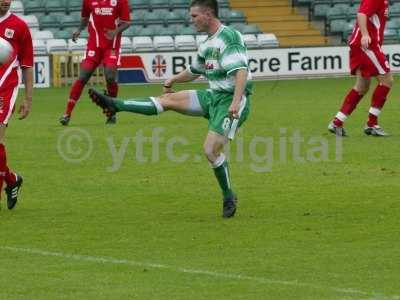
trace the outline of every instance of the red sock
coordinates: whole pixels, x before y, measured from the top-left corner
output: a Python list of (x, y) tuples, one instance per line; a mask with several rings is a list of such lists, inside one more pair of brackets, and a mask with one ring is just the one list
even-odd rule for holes
[(346, 118), (352, 113), (362, 98), (364, 96), (360, 94), (354, 89), (352, 89), (347, 95), (345, 98), (339, 113), (338, 114), (335, 118), (333, 122), (335, 125), (341, 127)]
[(65, 115), (66, 115), (70, 116), (74, 108), (76, 103), (79, 99), (81, 95), (85, 85), (82, 81), (78, 79), (73, 84), (71, 88), (69, 100), (66, 108)]
[(383, 85), (378, 85), (375, 90), (372, 97), (371, 103), (371, 107), (369, 111), (369, 118), (367, 124), (370, 127), (376, 126), (378, 123), (378, 117), (384, 105), (387, 98), (387, 96), (390, 91), (390, 87)]
[(2, 144), (0, 144), (0, 173), (1, 181), (5, 180), (4, 181), (8, 184), (7, 185), (13, 184), (16, 182), (16, 178), (15, 174), (10, 171), (7, 165), (6, 150), (4, 145)]
[(118, 93), (118, 84), (115, 80), (114, 82), (108, 83), (107, 84), (107, 92), (109, 96), (113, 97), (117, 97)]

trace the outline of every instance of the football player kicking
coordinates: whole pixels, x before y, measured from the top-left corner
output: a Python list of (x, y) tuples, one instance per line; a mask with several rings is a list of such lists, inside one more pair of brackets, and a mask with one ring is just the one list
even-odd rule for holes
[[(208, 131), (204, 144), (204, 152), (213, 170), (223, 194), (222, 217), (227, 218), (234, 216), (237, 206), (237, 197), (233, 189), (227, 160), (223, 152), (223, 148), (234, 136), (236, 131), (246, 119), (249, 113), (249, 96), (251, 92), (251, 75), (248, 69), (248, 60), (246, 47), (240, 33), (222, 24), (218, 18), (218, 5), (216, 0), (192, 0), (190, 7), (190, 13), (192, 21), (199, 32), (207, 32), (208, 38), (199, 47), (196, 62), (187, 69), (164, 82), (164, 95), (156, 97), (138, 98), (123, 100), (112, 98), (94, 90), (89, 91), (90, 96), (95, 103), (100, 106), (108, 116), (118, 112), (132, 112), (147, 115), (157, 115), (168, 110), (172, 110), (189, 115), (202, 116), (208, 119)], [(175, 92), (171, 89), (175, 83), (188, 82), (196, 79), (201, 75), (205, 76), (209, 82), (210, 89), (204, 90), (190, 90)]]

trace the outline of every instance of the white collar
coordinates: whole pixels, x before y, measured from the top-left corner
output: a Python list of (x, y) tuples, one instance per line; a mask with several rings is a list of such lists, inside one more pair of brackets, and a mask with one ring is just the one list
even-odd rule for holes
[(0, 17), (0, 23), (4, 21), (9, 17), (10, 17), (11, 13), (9, 11), (2, 17)]

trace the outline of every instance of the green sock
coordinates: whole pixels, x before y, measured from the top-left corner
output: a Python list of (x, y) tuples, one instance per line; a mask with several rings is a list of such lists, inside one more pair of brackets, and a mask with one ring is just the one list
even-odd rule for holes
[(115, 104), (118, 111), (132, 112), (147, 115), (156, 115), (159, 113), (155, 104), (154, 101), (157, 101), (153, 98), (149, 97), (144, 97), (146, 98), (138, 98), (123, 100), (119, 99), (115, 99)]
[(217, 167), (213, 168), (215, 176), (216, 176), (224, 198), (229, 198), (234, 197), (234, 193), (231, 187), (231, 183), (229, 170), (227, 161), (224, 158), (226, 157), (223, 157), (223, 163)]

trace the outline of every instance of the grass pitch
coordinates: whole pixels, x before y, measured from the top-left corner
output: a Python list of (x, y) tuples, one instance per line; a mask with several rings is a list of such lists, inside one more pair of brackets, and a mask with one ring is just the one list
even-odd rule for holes
[[(13, 118), (7, 131), (8, 165), (23, 175), (25, 181), (19, 202), (13, 211), (7, 211), (3, 194), (0, 215), (0, 299), (251, 299), (400, 299), (399, 164), (400, 135), (398, 89), (394, 87), (381, 118), (381, 125), (393, 135), (389, 138), (372, 138), (363, 135), (370, 95), (366, 97), (345, 125), (350, 137), (338, 142), (335, 137), (327, 133), (326, 126), (339, 107), (353, 79), (340, 79), (256, 82), (251, 114), (231, 148), (231, 169), (233, 184), (239, 196), (239, 208), (235, 219), (224, 220), (220, 217), (221, 197), (216, 181), (202, 153), (202, 143), (207, 130), (206, 120), (169, 112), (155, 118), (125, 113), (119, 115), (117, 126), (106, 126), (99, 109), (89, 102), (86, 92), (77, 106), (69, 127), (61, 127), (57, 121), (63, 112), (68, 89), (35, 90), (33, 113), (23, 122)], [(160, 93), (159, 85), (121, 86), (121, 97), (152, 95)], [(202, 85), (185, 85), (178, 88), (198, 88)], [(149, 139), (158, 132), (158, 143)]]

